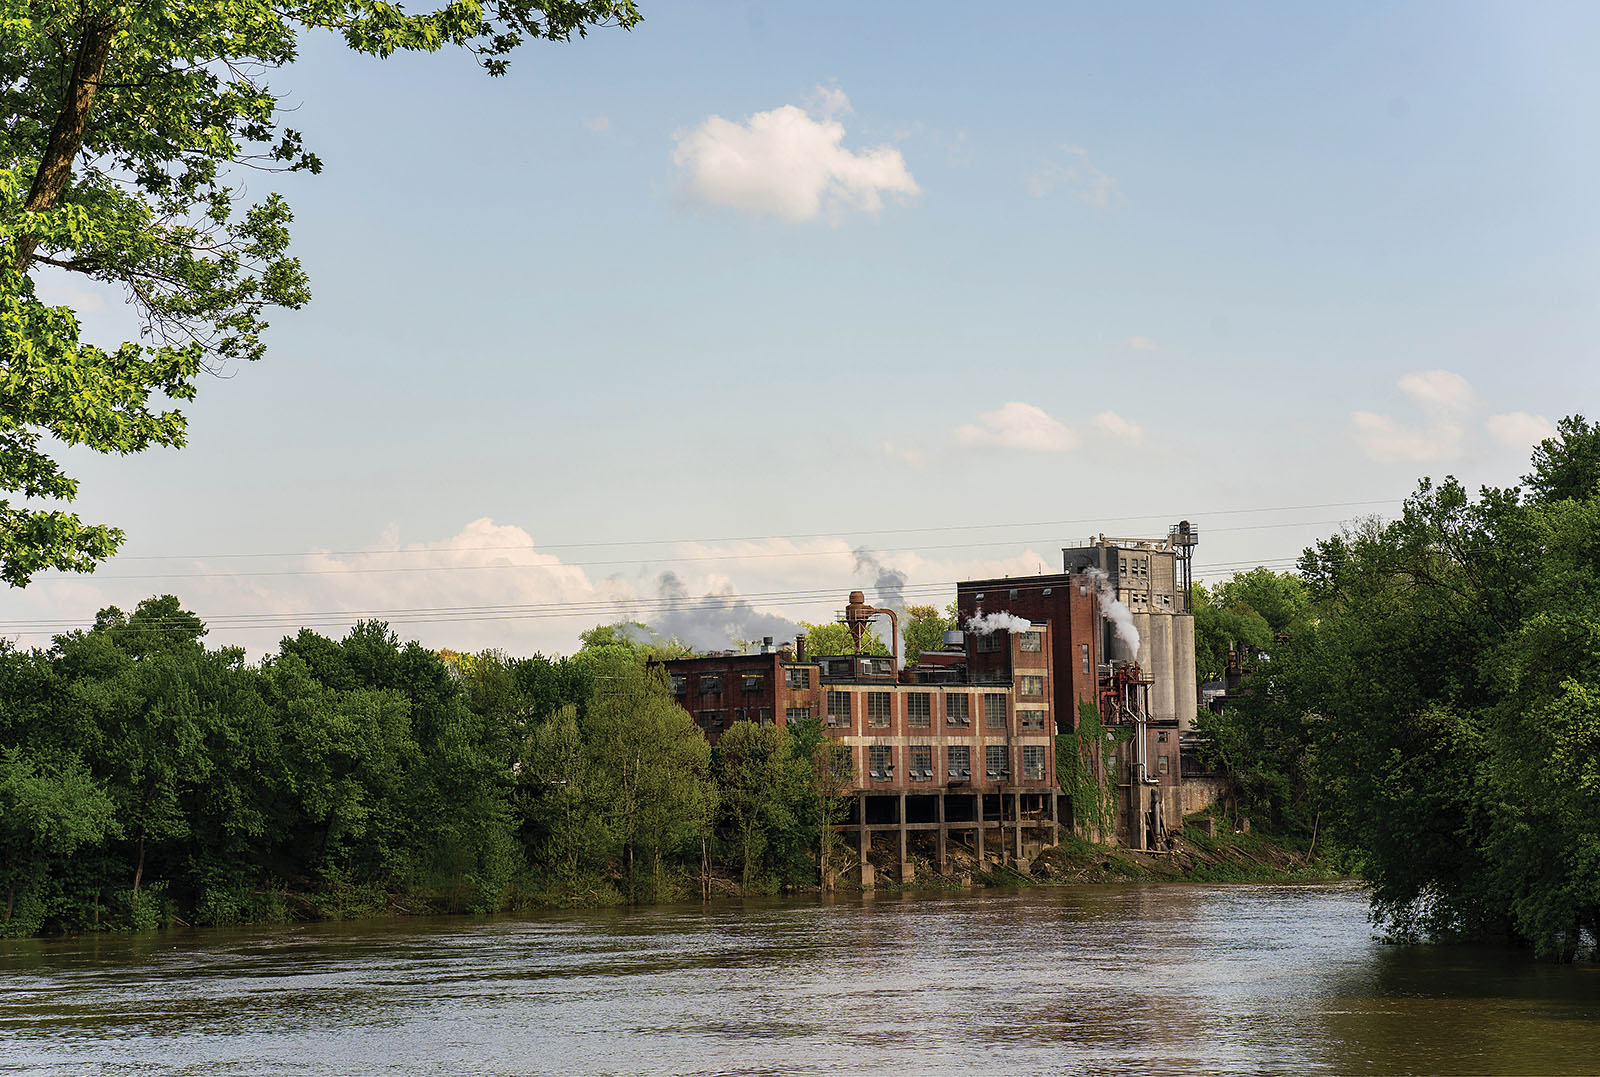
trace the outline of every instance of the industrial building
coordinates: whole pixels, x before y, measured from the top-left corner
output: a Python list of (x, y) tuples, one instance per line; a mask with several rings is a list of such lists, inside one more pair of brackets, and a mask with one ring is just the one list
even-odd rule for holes
[[(1108, 777), (1118, 804), (1116, 835), (1099, 835), (1142, 850), (1158, 846), (1168, 827), (1181, 824), (1179, 733), (1194, 716), (1193, 631), (1186, 600), (1187, 552), (1175, 527), (1170, 541), (1104, 539), (1064, 551), (1065, 572), (1057, 574), (962, 582), (956, 590), (962, 631), (947, 633), (943, 649), (923, 652), (915, 666), (903, 669), (896, 658), (864, 654), (808, 656), (805, 636), (776, 647), (769, 638), (757, 653), (708, 655), (663, 662), (675, 696), (713, 743), (737, 720), (778, 725), (816, 717), (852, 762), (851, 813), (840, 829), (855, 840), (865, 886), (873, 883), (868, 853), (878, 841), (891, 843), (903, 879), (909, 879), (914, 850), (945, 872), (951, 843), (957, 841), (980, 860), (1001, 859), (1024, 871), (1040, 850), (1056, 843), (1072, 809), (1056, 783), (1056, 736), (1077, 730), (1080, 705), (1093, 706), (1106, 724), (1126, 730), (1110, 761)], [(858, 590), (840, 615), (858, 645), (870, 621), (896, 611), (870, 607)], [(1127, 640), (1129, 622), (1139, 631), (1136, 642)]]

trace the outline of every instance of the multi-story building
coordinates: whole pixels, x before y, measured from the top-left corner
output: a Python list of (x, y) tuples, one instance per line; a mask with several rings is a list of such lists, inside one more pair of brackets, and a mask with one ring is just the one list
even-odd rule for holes
[(864, 885), (874, 876), (867, 856), (875, 838), (894, 841), (902, 879), (910, 878), (910, 853), (918, 850), (945, 871), (951, 840), (966, 845), (979, 860), (996, 856), (1025, 869), (1032, 855), (1057, 841), (1060, 809), (1054, 755), (1056, 677), (1049, 624), (985, 633), (964, 633), (944, 651), (926, 653), (919, 667), (902, 671), (894, 658), (860, 655), (808, 657), (802, 636), (791, 649), (763, 647), (762, 653), (713, 655), (663, 662), (676, 697), (714, 743), (735, 720), (779, 725), (815, 716), (850, 761), (852, 808), (841, 829), (856, 838)]

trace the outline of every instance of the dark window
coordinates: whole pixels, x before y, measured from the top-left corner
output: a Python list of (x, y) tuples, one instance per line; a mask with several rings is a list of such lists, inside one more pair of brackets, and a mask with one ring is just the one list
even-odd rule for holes
[(867, 692), (867, 710), (869, 727), (876, 728), (885, 728), (890, 724), (891, 706), (891, 693), (885, 692)]
[(1168, 742), (1168, 731), (1159, 731), (1157, 736), (1158, 742)]
[(970, 697), (965, 694), (952, 694), (945, 696), (946, 718), (947, 725), (956, 726), (970, 726)]
[(811, 709), (808, 705), (803, 707), (788, 707), (785, 712), (786, 716), (786, 722), (791, 723), (808, 720), (811, 716)]
[(1018, 709), (1019, 728), (1026, 731), (1041, 731), (1046, 728), (1047, 712), (1039, 709)]
[(1038, 631), (1026, 631), (1021, 634), (1020, 650), (1024, 652), (1040, 652), (1042, 648), (1042, 633)]
[(833, 726), (850, 725), (852, 721), (851, 704), (851, 694), (847, 692), (830, 690), (827, 694), (827, 724)]
[(1158, 755), (1158, 773), (1163, 775), (1169, 773), (1169, 756), (1165, 754)]
[(723, 717), (721, 711), (700, 711), (697, 716), (697, 722), (705, 731), (720, 731), (723, 726)]
[(670, 681), (671, 689), (674, 695), (684, 695), (687, 691), (687, 676), (684, 674), (670, 674)]
[(722, 689), (720, 674), (712, 674), (710, 675), (700, 675), (699, 680), (699, 691), (701, 695), (720, 694)]
[(978, 636), (977, 649), (979, 653), (994, 653), (1002, 650), (1002, 631), (983, 633)]
[(1017, 600), (1019, 597), (1019, 589), (1009, 589), (1009, 598), (1012, 600)]
[(811, 668), (787, 668), (786, 673), (786, 681), (788, 689), (809, 689), (811, 682)]
[(930, 781), (933, 776), (932, 747), (927, 745), (912, 745), (909, 752), (909, 778), (914, 781)]
[(996, 693), (985, 693), (983, 697), (984, 709), (984, 720), (985, 728), (992, 729), (1001, 729), (1005, 728), (1006, 706), (1006, 698), (1004, 694)]
[(891, 748), (887, 746), (874, 745), (869, 747), (869, 775), (872, 781), (889, 781), (894, 773), (891, 761)]
[(743, 673), (741, 677), (741, 686), (743, 691), (747, 693), (755, 693), (765, 691), (765, 675), (761, 673)]
[(986, 749), (986, 774), (989, 779), (1003, 779), (1009, 776), (1008, 749), (1003, 745), (988, 745)]
[(1019, 691), (1021, 695), (1031, 697), (1041, 697), (1044, 693), (1044, 677), (1024, 675), (1020, 677)]
[(960, 780), (970, 780), (971, 772), (970, 747), (966, 745), (950, 745), (947, 749), (947, 770), (949, 779), (953, 781)]
[(931, 694), (926, 692), (914, 692), (907, 695), (908, 723), (911, 727), (927, 729), (931, 727)]
[(1043, 781), (1045, 777), (1046, 754), (1044, 746), (1023, 746), (1023, 771), (1025, 780), (1034, 781)]
[(770, 726), (775, 724), (772, 709), (763, 707), (761, 708), (752, 708), (751, 713), (759, 724), (763, 726)]

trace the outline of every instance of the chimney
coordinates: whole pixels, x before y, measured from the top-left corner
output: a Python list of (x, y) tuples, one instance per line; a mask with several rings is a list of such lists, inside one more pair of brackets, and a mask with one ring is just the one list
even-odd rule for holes
[(803, 633), (797, 633), (795, 637), (795, 661), (803, 664), (806, 660), (806, 635)]
[(774, 650), (773, 645), (774, 641), (774, 637), (770, 636), (764, 636), (762, 640), (761, 649), (761, 654), (772, 654)]

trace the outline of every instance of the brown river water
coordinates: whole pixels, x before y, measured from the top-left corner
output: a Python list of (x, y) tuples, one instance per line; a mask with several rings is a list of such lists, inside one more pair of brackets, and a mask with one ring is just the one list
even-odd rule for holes
[(0, 1074), (151, 1074), (898, 1073), (1600, 1073), (1600, 968), (1544, 965), (1502, 950), (1390, 947), (1373, 940), (1363, 892), (1352, 886), (1210, 886), (1165, 884), (784, 900), (540, 915), (515, 919), (412, 919), (0, 943)]

